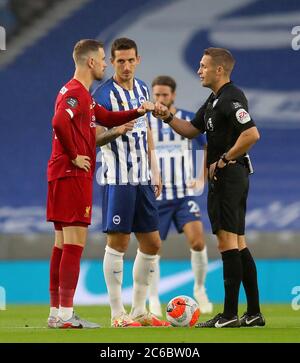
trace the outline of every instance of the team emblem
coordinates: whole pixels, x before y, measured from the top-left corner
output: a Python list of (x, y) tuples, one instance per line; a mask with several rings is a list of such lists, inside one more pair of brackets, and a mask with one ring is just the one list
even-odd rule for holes
[(140, 96), (139, 99), (139, 103), (142, 104), (146, 101), (146, 98), (144, 96)]
[(90, 212), (91, 208), (92, 207), (88, 206), (85, 208), (85, 212), (84, 217), (88, 218), (89, 216), (90, 218)]
[(114, 217), (113, 215), (113, 222), (115, 225), (119, 225), (121, 221), (121, 217), (119, 215), (115, 215)]

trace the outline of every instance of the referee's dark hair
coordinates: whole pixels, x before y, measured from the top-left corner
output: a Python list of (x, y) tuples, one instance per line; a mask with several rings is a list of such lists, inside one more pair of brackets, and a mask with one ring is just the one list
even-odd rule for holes
[(172, 77), (164, 75), (160, 75), (162, 76), (157, 76), (152, 82), (152, 87), (157, 86), (155, 85), (169, 86), (174, 94), (175, 90), (176, 92), (176, 86), (177, 86), (175, 81)]
[(215, 48), (211, 47), (204, 50), (204, 55), (209, 55), (217, 66), (222, 66), (226, 74), (230, 75), (233, 69), (235, 62), (235, 60), (230, 51), (224, 48)]

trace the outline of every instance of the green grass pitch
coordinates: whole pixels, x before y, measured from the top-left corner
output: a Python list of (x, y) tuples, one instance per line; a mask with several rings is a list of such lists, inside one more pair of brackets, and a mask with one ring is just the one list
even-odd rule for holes
[[(101, 324), (102, 328), (94, 330), (69, 330), (47, 329), (45, 323), (48, 313), (48, 307), (44, 305), (9, 305), (5, 311), (0, 311), (0, 342), (96, 342), (100, 343), (131, 342), (156, 343), (190, 343), (215, 342), (300, 342), (300, 310), (294, 312), (290, 305), (270, 305), (262, 305), (262, 310), (266, 318), (267, 326), (259, 328), (246, 328), (206, 329), (184, 328), (153, 328), (149, 327), (139, 328), (110, 328), (109, 307), (105, 306), (80, 306), (76, 308), (76, 313), (84, 318)], [(221, 311), (221, 305), (215, 305), (215, 312)], [(203, 315), (199, 320), (206, 320), (211, 316)], [(244, 312), (245, 306), (240, 306), (240, 313)]]

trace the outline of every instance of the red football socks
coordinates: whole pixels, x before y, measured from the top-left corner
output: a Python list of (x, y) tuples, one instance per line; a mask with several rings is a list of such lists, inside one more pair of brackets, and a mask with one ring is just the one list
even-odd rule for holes
[(63, 250), (55, 246), (54, 246), (52, 251), (52, 255), (50, 261), (50, 286), (49, 291), (50, 289), (50, 306), (53, 307), (59, 308), (59, 272), (61, 259)]
[(59, 291), (60, 299), (59, 304), (63, 307), (73, 307), (73, 299), (79, 276), (80, 266), (80, 261), (83, 249), (83, 247), (76, 245), (68, 244), (64, 244), (62, 256), (60, 265), (59, 274), (59, 287), (60, 287)]

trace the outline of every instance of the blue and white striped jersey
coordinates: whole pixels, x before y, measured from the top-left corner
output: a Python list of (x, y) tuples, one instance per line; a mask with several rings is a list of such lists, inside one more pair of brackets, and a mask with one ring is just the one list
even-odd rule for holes
[[(148, 116), (144, 115), (136, 119), (134, 129), (119, 137), (113, 141), (101, 147), (101, 160), (96, 160), (102, 162), (101, 170), (97, 170), (97, 181), (101, 184), (148, 184), (150, 177), (150, 172), (147, 152), (148, 148), (147, 139), (147, 128)], [(92, 93), (95, 100), (109, 110), (118, 111), (127, 110), (139, 107), (145, 100), (149, 100), (149, 93), (148, 88), (144, 82), (134, 78), (134, 86), (132, 90), (126, 90), (119, 85), (111, 78), (98, 88)]]
[[(150, 118), (150, 125), (154, 141), (156, 151), (156, 155), (158, 160), (162, 178), (163, 187), (161, 195), (157, 200), (170, 200), (187, 196), (191, 196), (195, 195), (193, 188), (188, 188), (188, 184), (193, 180), (201, 175), (203, 168), (203, 151), (206, 144), (206, 137), (203, 135), (198, 136), (194, 141), (190, 140), (178, 134), (167, 124), (151, 115)], [(177, 109), (175, 116), (182, 119), (189, 121), (195, 117), (193, 113), (181, 109)], [(194, 165), (199, 166), (199, 170), (194, 169)]]

